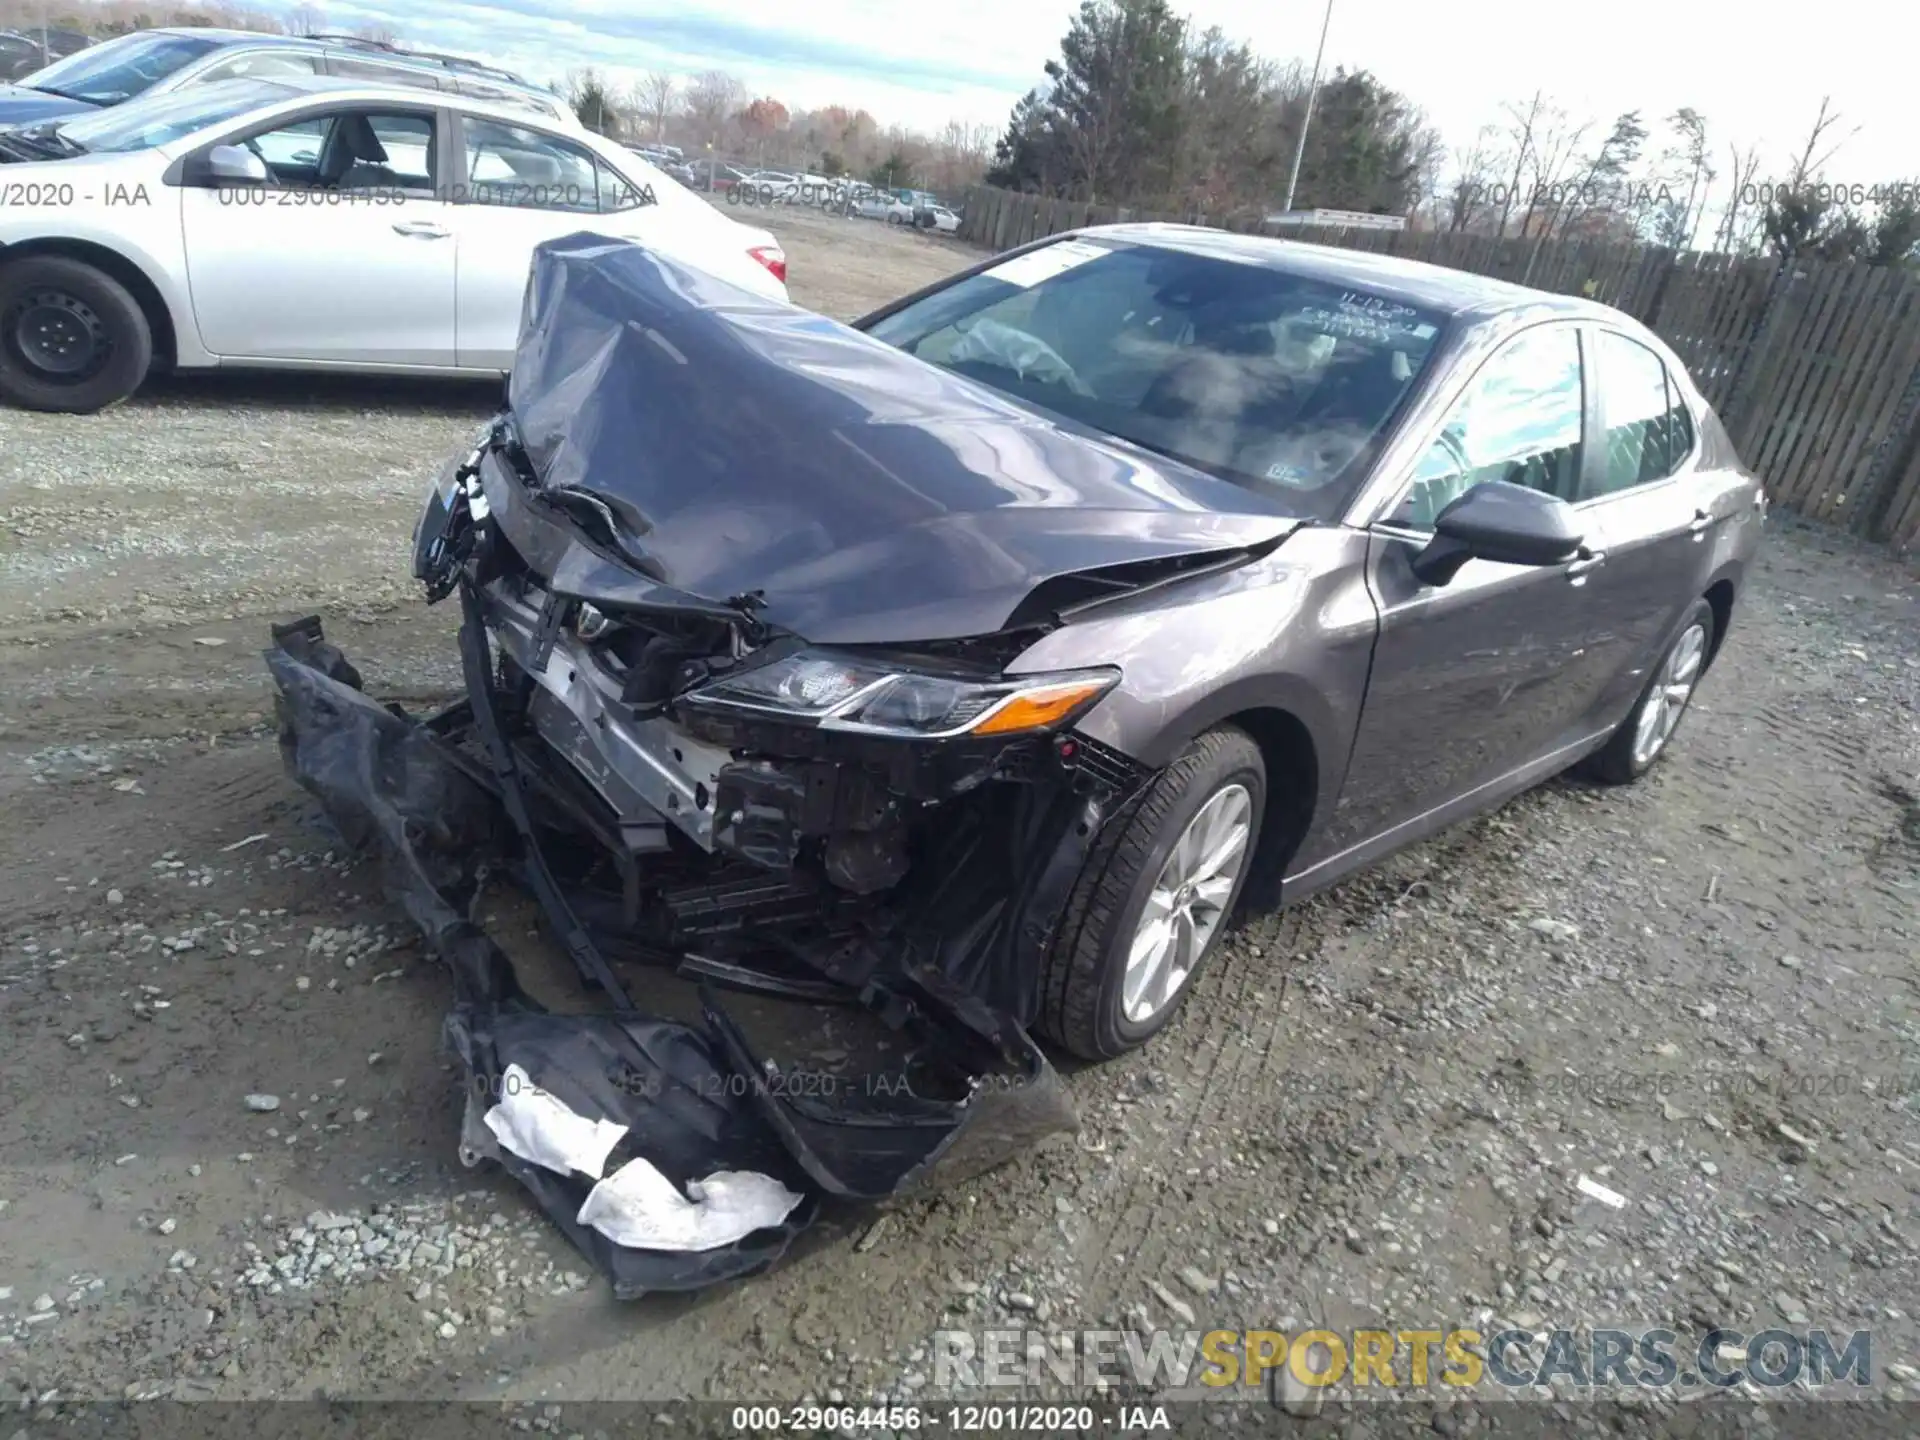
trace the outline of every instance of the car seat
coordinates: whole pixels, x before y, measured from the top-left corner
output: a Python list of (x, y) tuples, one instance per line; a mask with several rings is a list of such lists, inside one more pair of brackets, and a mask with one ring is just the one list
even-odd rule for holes
[(369, 118), (363, 114), (350, 114), (339, 120), (321, 159), (320, 182), (329, 188), (397, 188), (400, 182), (396, 173), (388, 167), (389, 155), (373, 129)]

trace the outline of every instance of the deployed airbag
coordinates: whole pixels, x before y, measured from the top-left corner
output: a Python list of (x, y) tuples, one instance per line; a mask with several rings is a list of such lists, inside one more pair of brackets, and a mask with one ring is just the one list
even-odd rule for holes
[(521, 1158), (564, 1175), (576, 1173), (599, 1179), (604, 1175), (608, 1155), (625, 1134), (625, 1128), (603, 1119), (591, 1119), (576, 1112), (544, 1090), (538, 1089), (522, 1067), (509, 1063), (503, 1075), (502, 1098), (484, 1117), (487, 1127), (501, 1146)]
[(777, 1226), (803, 1202), (803, 1197), (769, 1176), (753, 1172), (719, 1171), (702, 1180), (688, 1181), (685, 1195), (643, 1156), (630, 1161), (594, 1187), (576, 1218), (619, 1244), (634, 1248), (673, 1251), (705, 1251), (736, 1243), (760, 1229)]

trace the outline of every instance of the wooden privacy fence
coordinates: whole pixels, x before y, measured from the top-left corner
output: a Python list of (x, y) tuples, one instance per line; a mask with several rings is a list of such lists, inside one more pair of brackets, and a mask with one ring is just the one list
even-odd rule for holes
[[(1900, 550), (1920, 549), (1920, 279), (1903, 268), (1720, 255), (1583, 241), (1376, 230), (1299, 231), (1297, 239), (1406, 257), (1607, 303), (1645, 323), (1675, 349), (1731, 431), (1741, 456), (1765, 481), (1774, 506), (1837, 525)], [(964, 200), (960, 238), (995, 251), (1087, 225), (1150, 220), (1206, 223), (1203, 217), (1147, 212), (974, 187)], [(1218, 222), (1218, 228), (1251, 231), (1259, 227), (1258, 215)]]

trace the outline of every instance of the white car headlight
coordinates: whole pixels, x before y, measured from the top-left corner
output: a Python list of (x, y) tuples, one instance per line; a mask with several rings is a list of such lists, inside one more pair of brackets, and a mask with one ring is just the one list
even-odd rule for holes
[(716, 709), (768, 713), (830, 729), (928, 739), (1048, 732), (1061, 729), (1083, 714), (1120, 680), (1118, 670), (1100, 669), (979, 680), (927, 674), (823, 650), (807, 650), (703, 686), (680, 697), (683, 703)]

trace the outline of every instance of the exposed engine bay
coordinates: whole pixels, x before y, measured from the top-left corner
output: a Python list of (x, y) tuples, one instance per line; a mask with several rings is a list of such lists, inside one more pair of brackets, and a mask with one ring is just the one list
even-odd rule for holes
[[(510, 415), (442, 483), (422, 531), (415, 564), (430, 593), (461, 592), (470, 628), (484, 635), (491, 706), (527, 790), (531, 820), (572, 862), (583, 905), (626, 944), (677, 956), (695, 950), (694, 968), (778, 990), (796, 958), (840, 984), (863, 985), (876, 968), (881, 938), (1023, 1021), (1032, 1011), (1022, 987), (1034, 974), (1015, 926), (991, 938), (956, 918), (1017, 913), (1029, 902), (1020, 878), (1046, 878), (1041, 851), (1087, 835), (1113, 803), (1145, 778), (1131, 761), (1067, 728), (1118, 678), (1114, 671), (1008, 677), (998, 667), (1027, 643), (1016, 633), (914, 653), (876, 647), (814, 648), (761, 622), (752, 603), (682, 606), (657, 594), (628, 605), (570, 595), (533, 568), (514, 540), (534, 551), (547, 542)], [(1057, 869), (1059, 884), (1077, 875), (1078, 845)], [(1036, 903), (1058, 909), (1064, 894), (1040, 895)], [(1028, 945), (1051, 938), (1029, 926)]]

